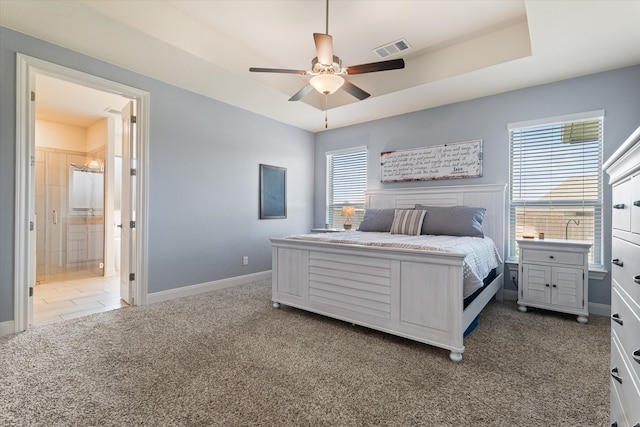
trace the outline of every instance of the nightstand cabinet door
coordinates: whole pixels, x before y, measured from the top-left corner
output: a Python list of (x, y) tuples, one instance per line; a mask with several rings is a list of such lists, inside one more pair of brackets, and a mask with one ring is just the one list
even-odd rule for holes
[(551, 302), (551, 267), (532, 264), (523, 264), (522, 275), (522, 299), (529, 302), (534, 302), (548, 304)]
[(557, 305), (574, 308), (583, 308), (584, 304), (583, 295), (584, 283), (583, 270), (574, 268), (552, 267), (552, 295), (551, 300), (552, 304)]
[(583, 270), (579, 269), (562, 267), (553, 267), (524, 263), (522, 272), (523, 276), (522, 285), (523, 301), (530, 303), (541, 303), (581, 309), (584, 305), (583, 296), (584, 281), (583, 274)]

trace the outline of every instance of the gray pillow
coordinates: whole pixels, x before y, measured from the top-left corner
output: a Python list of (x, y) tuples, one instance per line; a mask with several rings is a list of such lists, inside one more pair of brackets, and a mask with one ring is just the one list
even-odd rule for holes
[(359, 231), (376, 232), (390, 232), (393, 222), (395, 213), (395, 209), (373, 209), (369, 208), (365, 210), (364, 217), (358, 229)]
[(447, 207), (441, 206), (427, 206), (416, 204), (415, 209), (423, 209), (427, 211), (423, 224), (421, 234), (463, 236), (480, 237), (484, 237), (482, 225), (483, 219), (486, 209), (464, 206), (451, 206)]

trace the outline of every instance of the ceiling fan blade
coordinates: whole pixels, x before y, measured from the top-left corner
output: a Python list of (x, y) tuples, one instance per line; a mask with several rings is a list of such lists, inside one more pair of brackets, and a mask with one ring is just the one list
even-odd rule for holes
[(286, 69), (264, 68), (251, 67), (249, 70), (251, 72), (277, 73), (296, 74), (302, 75), (306, 75), (308, 71), (300, 70)]
[(316, 49), (316, 53), (319, 63), (322, 64), (329, 65), (333, 63), (333, 55), (332, 36), (327, 34), (317, 33), (313, 33)]
[(310, 84), (307, 84), (289, 99), (288, 101), (297, 101), (301, 99), (310, 92), (313, 88)]
[(370, 94), (353, 84), (345, 80), (341, 88), (346, 91), (346, 92), (359, 99), (359, 100), (363, 100), (369, 97), (371, 95)]
[(351, 75), (383, 71), (399, 69), (403, 69), (405, 65), (403, 59), (396, 59), (392, 60), (370, 63), (353, 66), (346, 67), (347, 74)]

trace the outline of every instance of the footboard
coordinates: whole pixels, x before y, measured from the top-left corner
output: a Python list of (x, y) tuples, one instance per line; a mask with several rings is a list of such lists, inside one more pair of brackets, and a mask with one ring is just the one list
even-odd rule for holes
[(461, 360), (464, 349), (463, 340), (463, 330), (468, 326), (463, 319), (463, 255), (439, 252), (417, 252), (412, 250), (335, 244), (273, 238), (272, 243), (273, 303), (277, 307), (280, 303), (450, 350), (450, 358), (455, 361)]

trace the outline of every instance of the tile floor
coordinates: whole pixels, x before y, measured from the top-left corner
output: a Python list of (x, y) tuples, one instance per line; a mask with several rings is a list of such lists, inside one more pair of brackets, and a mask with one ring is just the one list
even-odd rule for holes
[(33, 325), (43, 325), (124, 307), (129, 306), (120, 299), (119, 276), (111, 277), (97, 277), (46, 283), (37, 285), (34, 289)]

